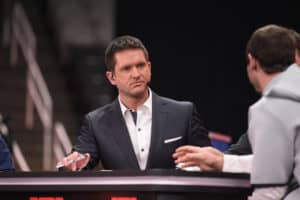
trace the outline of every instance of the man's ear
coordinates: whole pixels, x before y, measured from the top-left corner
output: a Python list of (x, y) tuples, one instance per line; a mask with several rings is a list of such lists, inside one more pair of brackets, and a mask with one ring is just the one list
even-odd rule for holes
[(112, 85), (115, 85), (115, 80), (114, 73), (111, 71), (106, 71), (106, 76), (108, 80), (109, 80)]
[(249, 68), (253, 68), (255, 65), (255, 59), (250, 52), (249, 54), (248, 52), (247, 58), (248, 56), (248, 66)]
[(257, 66), (257, 60), (253, 57), (251, 53), (248, 53), (247, 58), (248, 56), (248, 67), (249, 69), (253, 69), (256, 70)]
[(148, 63), (150, 71), (150, 75), (152, 74), (151, 71), (152, 71), (151, 67), (152, 68), (151, 62), (149, 60)]

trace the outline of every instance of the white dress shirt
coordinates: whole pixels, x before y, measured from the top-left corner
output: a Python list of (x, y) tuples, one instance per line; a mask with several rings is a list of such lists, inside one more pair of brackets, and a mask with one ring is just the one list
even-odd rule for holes
[(253, 155), (244, 155), (240, 156), (238, 155), (224, 154), (224, 162), (222, 171), (224, 172), (239, 173), (251, 173), (252, 161)]
[(150, 146), (151, 137), (152, 117), (152, 93), (150, 89), (149, 90), (149, 95), (148, 99), (144, 102), (144, 104), (138, 107), (136, 111), (137, 113), (137, 120), (135, 125), (132, 114), (130, 113), (130, 109), (129, 109), (121, 102), (120, 97), (118, 98), (121, 108), (122, 113), (128, 130), (133, 147), (133, 148), (141, 170), (145, 170), (147, 163)]

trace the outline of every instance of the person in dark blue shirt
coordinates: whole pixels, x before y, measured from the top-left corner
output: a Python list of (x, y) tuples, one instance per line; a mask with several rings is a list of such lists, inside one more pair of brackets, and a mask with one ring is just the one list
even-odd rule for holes
[(9, 149), (1, 134), (0, 135), (0, 171), (13, 171), (14, 169), (14, 167), (10, 150)]

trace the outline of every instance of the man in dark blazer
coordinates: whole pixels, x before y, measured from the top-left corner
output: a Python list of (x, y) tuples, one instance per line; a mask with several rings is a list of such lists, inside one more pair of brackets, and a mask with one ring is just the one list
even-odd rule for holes
[(105, 53), (105, 61), (107, 68), (106, 76), (112, 85), (116, 86), (119, 94), (115, 101), (96, 110), (86, 115), (85, 120), (81, 128), (78, 143), (73, 149), (72, 153), (63, 159), (60, 164), (66, 169), (74, 171), (81, 170), (82, 168), (93, 169), (98, 163), (100, 159), (105, 169), (132, 169), (175, 168), (174, 161), (172, 155), (177, 147), (184, 145), (209, 146), (211, 145), (207, 130), (205, 129), (193, 103), (189, 102), (181, 102), (166, 98), (161, 97), (151, 90), (148, 85), (151, 79), (151, 66), (148, 51), (140, 40), (131, 36), (121, 36), (113, 40), (108, 46)]

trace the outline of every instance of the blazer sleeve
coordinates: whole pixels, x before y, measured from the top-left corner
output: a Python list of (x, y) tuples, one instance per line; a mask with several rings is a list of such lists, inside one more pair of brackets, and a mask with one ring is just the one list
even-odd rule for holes
[(194, 104), (192, 104), (192, 114), (189, 127), (189, 136), (188, 141), (189, 145), (194, 145), (203, 147), (204, 146), (211, 146), (211, 142), (208, 136), (208, 131), (205, 127), (202, 119), (201, 119), (199, 114)]
[(78, 141), (76, 145), (75, 147), (74, 145), (72, 152), (75, 151), (82, 153), (89, 153), (91, 156), (91, 158), (86, 168), (87, 169), (93, 169), (98, 163), (100, 159), (99, 156), (98, 146), (95, 137), (94, 132), (92, 127), (91, 118), (88, 114), (85, 118), (83, 123), (80, 129), (80, 136), (78, 137)]
[(241, 155), (245, 155), (252, 154), (252, 150), (251, 146), (249, 142), (248, 134), (246, 133), (244, 133), (239, 139), (237, 143), (230, 145), (230, 146), (225, 153), (230, 154)]

